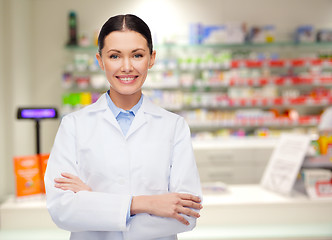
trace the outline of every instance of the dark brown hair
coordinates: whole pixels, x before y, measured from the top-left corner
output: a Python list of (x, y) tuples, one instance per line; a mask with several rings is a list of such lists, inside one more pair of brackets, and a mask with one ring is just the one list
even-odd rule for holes
[(110, 18), (106, 21), (102, 27), (98, 37), (98, 49), (100, 56), (104, 45), (104, 39), (105, 39), (107, 35), (114, 31), (123, 31), (127, 29), (128, 30), (134, 31), (140, 33), (146, 40), (151, 55), (153, 51), (153, 46), (151, 34), (150, 30), (147, 24), (140, 18), (134, 15), (130, 14), (125, 14), (127, 15), (117, 15)]

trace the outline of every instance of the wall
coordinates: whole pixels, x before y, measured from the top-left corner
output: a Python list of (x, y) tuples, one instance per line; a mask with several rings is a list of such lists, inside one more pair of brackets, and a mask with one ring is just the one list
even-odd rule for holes
[[(92, 33), (100, 27), (112, 14), (133, 13), (142, 17), (150, 26), (156, 41), (165, 38), (186, 38), (190, 22), (201, 22), (207, 24), (217, 24), (232, 21), (246, 21), (249, 25), (258, 24), (276, 24), (280, 39), (287, 39), (298, 24), (312, 24), (318, 27), (332, 27), (332, 0), (249, 0), (124, 0), (120, 1), (106, 0), (0, 0), (8, 5), (7, 17), (8, 23), (4, 35), (1, 31), (1, 36), (8, 35), (7, 45), (0, 42), (1, 47), (9, 52), (9, 64), (7, 68), (9, 72), (5, 82), (1, 81), (1, 96), (6, 96), (6, 104), (0, 104), (7, 116), (5, 120), (5, 128), (3, 122), (5, 117), (1, 117), (1, 130), (6, 129), (6, 136), (0, 138), (0, 144), (6, 148), (6, 157), (1, 152), (0, 159), (0, 175), (6, 174), (7, 183), (4, 191), (11, 194), (14, 190), (11, 159), (15, 155), (34, 153), (34, 126), (32, 122), (14, 120), (16, 107), (20, 105), (32, 105), (41, 106), (50, 105), (59, 107), (61, 102), (61, 77), (66, 55), (64, 48), (67, 38), (67, 15), (70, 9), (77, 11), (79, 20), (79, 32)], [(46, 120), (41, 124), (42, 152), (50, 152), (59, 121)], [(3, 56), (0, 65), (5, 66)], [(4, 140), (8, 141), (7, 145), (2, 144)], [(0, 11), (1, 17), (4, 10)]]
[[(1, 201), (1, 196), (3, 196), (5, 192), (5, 158), (5, 150), (6, 146), (5, 135), (5, 120), (4, 113), (3, 115), (5, 109), (4, 102), (4, 78), (5, 80), (4, 67), (5, 58), (4, 54), (1, 54), (0, 57), (0, 114), (0, 127), (0, 199)], [(0, 0), (0, 37), (0, 49), (0, 53), (4, 53), (4, 13), (4, 0)]]
[(0, 199), (3, 199), (7, 193), (14, 193), (14, 186), (13, 167), (12, 160), (15, 155), (25, 155), (32, 154), (34, 150), (31, 135), (33, 136), (33, 123), (29, 121), (20, 121), (16, 120), (16, 115), (17, 107), (30, 105), (31, 101), (31, 95), (33, 94), (31, 82), (32, 59), (31, 38), (30, 30), (32, 29), (31, 23), (32, 19), (31, 14), (31, 4), (30, 0), (2, 0), (1, 13), (2, 25), (0, 26), (2, 39), (0, 43), (2, 49), (1, 53), (1, 66), (3, 71), (1, 71), (1, 103), (0, 107), (1, 115), (1, 135), (0, 142), (2, 149), (0, 157), (0, 165), (2, 181), (0, 187)]

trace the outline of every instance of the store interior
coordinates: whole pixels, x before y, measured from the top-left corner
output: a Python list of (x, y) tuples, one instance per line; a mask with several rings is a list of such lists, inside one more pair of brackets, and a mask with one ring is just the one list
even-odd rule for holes
[[(57, 108), (57, 119), (46, 119), (39, 122), (40, 133), (39, 150), (42, 154), (50, 153), (61, 119), (65, 115), (93, 103), (108, 87), (107, 82), (94, 57), (97, 50), (96, 41), (100, 26), (112, 15), (131, 13), (141, 17), (150, 26), (157, 55), (156, 64), (150, 71), (143, 89), (144, 94), (157, 104), (184, 117), (191, 129), (194, 152), (202, 184), (205, 207), (194, 231), (178, 235), (181, 239), (332, 239), (332, 183), (325, 183), (325, 195), (316, 195), (308, 190), (305, 176), (312, 174), (321, 179), (331, 181), (332, 158), (332, 116), (322, 116), (332, 104), (332, 0), (179, 0), (119, 0), (0, 0), (0, 216), (0, 239), (52, 239), (56, 240), (69, 239), (69, 233), (56, 227), (47, 213), (44, 194), (17, 196), (17, 179), (14, 162), (14, 158), (36, 154), (36, 120), (17, 119), (18, 108)], [(276, 169), (270, 169), (272, 161), (276, 161), (279, 150), (292, 139), (283, 134), (303, 136), (299, 142), (300, 154), (293, 156), (296, 161), (290, 168), (296, 169), (289, 188), (266, 187), (266, 175), (276, 173)], [(77, 42), (71, 43), (71, 20), (75, 22)]]

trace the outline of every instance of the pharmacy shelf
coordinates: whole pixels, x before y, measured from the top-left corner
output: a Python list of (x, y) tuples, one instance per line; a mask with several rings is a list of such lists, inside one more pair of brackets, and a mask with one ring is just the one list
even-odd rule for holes
[(284, 42), (256, 43), (227, 43), (205, 44), (179, 44), (169, 43), (156, 45), (156, 48), (187, 48), (194, 49), (192, 48), (201, 49), (214, 48), (218, 49), (239, 48), (274, 48), (289, 48), (287, 47), (296, 48), (323, 48), (332, 47), (332, 42), (305, 42), (299, 43), (292, 41), (282, 41)]
[(198, 121), (194, 122), (187, 121), (189, 125), (192, 130), (200, 128), (203, 129), (209, 129), (209, 130), (221, 128), (252, 128), (263, 127), (282, 128), (307, 127), (313, 127), (319, 125), (319, 116), (305, 116), (300, 118), (297, 120), (293, 120), (286, 117), (283, 118), (267, 119), (256, 117), (258, 118), (244, 119), (245, 118), (239, 119), (232, 119), (217, 121), (209, 121), (209, 120), (202, 122)]
[(269, 98), (230, 98), (226, 97), (220, 99), (218, 103), (212, 104), (198, 105), (185, 105), (184, 107), (198, 108), (197, 107), (205, 108), (210, 106), (211, 108), (220, 107), (254, 107), (277, 106), (304, 106), (308, 107), (325, 106), (332, 104), (332, 96), (320, 97), (299, 96), (301, 97), (287, 98), (283, 97)]
[(332, 169), (332, 155), (331, 157), (327, 155), (320, 155), (316, 156), (307, 156), (304, 161), (302, 167), (305, 168), (317, 168)]
[[(268, 98), (238, 98), (220, 97), (216, 95), (211, 95), (208, 100), (198, 100), (201, 102), (193, 102), (189, 104), (182, 101), (176, 104), (164, 103), (158, 103), (160, 106), (172, 111), (189, 110), (201, 109), (214, 110), (236, 109), (243, 108), (257, 108), (261, 109), (275, 107), (303, 107), (307, 108), (324, 107), (329, 107), (332, 103), (332, 96), (322, 96), (318, 97), (302, 96), (291, 98), (282, 97)], [(194, 99), (199, 97), (198, 93), (194, 93), (191, 97)], [(181, 96), (184, 98), (187, 98), (191, 96)], [(303, 118), (307, 118), (304, 115)]]
[(200, 82), (200, 85), (196, 85), (182, 86), (179, 84), (169, 84), (147, 83), (144, 85), (144, 89), (158, 89), (169, 90), (194, 91), (198, 90), (213, 91), (219, 91), (228, 87), (232, 86), (255, 87), (261, 87), (269, 85), (275, 85), (279, 87), (285, 86), (286, 87), (303, 85), (312, 87), (312, 85), (317, 86), (328, 86), (332, 85), (332, 77), (326, 76), (327, 77), (319, 76), (309, 76), (305, 77), (297, 76), (272, 76), (270, 77), (246, 78), (234, 78), (234, 77), (213, 83), (208, 83)]
[(238, 68), (242, 67), (251, 68), (274, 67), (300, 67), (319, 66), (328, 67), (332, 66), (332, 59), (315, 59), (317, 58), (311, 59), (312, 58), (305, 59), (301, 58), (297, 58), (295, 59), (289, 59), (267, 60), (250, 60), (246, 59), (242, 60), (232, 60), (230, 64), (231, 69), (232, 68)]
[(331, 85), (332, 83), (332, 77), (328, 77), (318, 76), (317, 77), (311, 76), (306, 77), (294, 76), (277, 76), (279, 77), (259, 78), (250, 78), (246, 79), (240, 78), (233, 78), (229, 79), (225, 85), (230, 86), (261, 86), (272, 85), (283, 86), (304, 85), (316, 85), (320, 86), (325, 85)]
[[(227, 128), (234, 130), (241, 128), (249, 128), (253, 129), (261, 127), (282, 129), (301, 128), (306, 132), (310, 128), (315, 128), (319, 122), (318, 115), (323, 109), (332, 104), (331, 88), (332, 84), (332, 59), (327, 56), (332, 43), (297, 43), (290, 42), (259, 43), (183, 45), (179, 44), (164, 44), (156, 46), (157, 51), (161, 50), (160, 57), (151, 71), (143, 89), (158, 105), (184, 116), (195, 118), (193, 112), (198, 109), (209, 112), (216, 112), (235, 111), (243, 108), (247, 109), (254, 108), (264, 110), (272, 109), (279, 111), (281, 115), (289, 109), (293, 109), (301, 115), (299, 121), (292, 121), (288, 119), (279, 118), (271, 120), (253, 119), (222, 121), (208, 121), (200, 122), (199, 116), (192, 122), (186, 118), (192, 130), (197, 131), (212, 131)], [(97, 50), (97, 46), (73, 46), (64, 48), (72, 61), (67, 64), (72, 67), (66, 73), (72, 76), (73, 88), (64, 91), (99, 93), (89, 84), (90, 77), (101, 72), (97, 71), (96, 62), (92, 62), (92, 58)], [(75, 85), (80, 77), (85, 78), (87, 88), (80, 88)], [(305, 115), (317, 115), (309, 118)]]

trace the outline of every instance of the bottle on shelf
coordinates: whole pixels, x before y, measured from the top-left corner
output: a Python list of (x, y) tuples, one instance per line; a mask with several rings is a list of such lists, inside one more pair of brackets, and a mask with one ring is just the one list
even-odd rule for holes
[(78, 45), (77, 30), (77, 16), (75, 11), (70, 11), (68, 18), (69, 35), (69, 39), (67, 45), (70, 46), (76, 46)]

